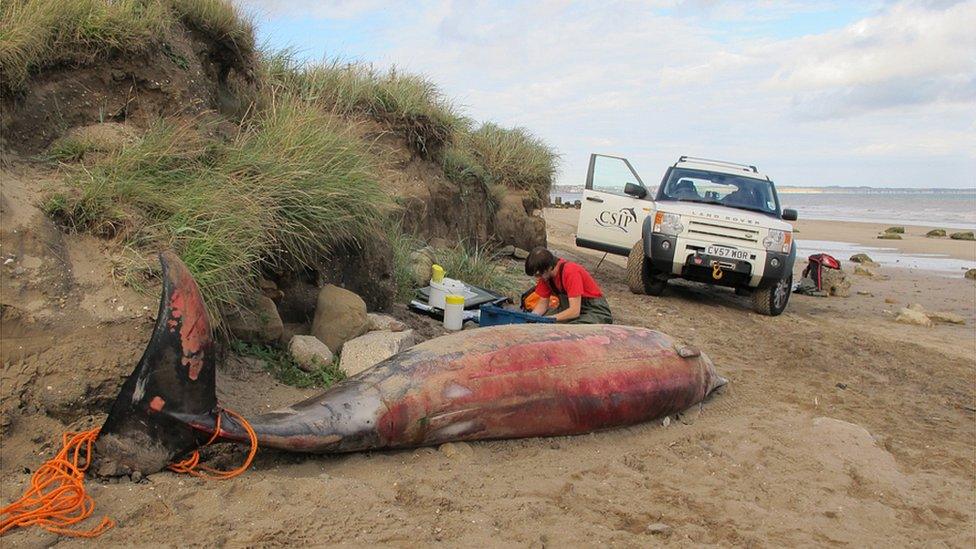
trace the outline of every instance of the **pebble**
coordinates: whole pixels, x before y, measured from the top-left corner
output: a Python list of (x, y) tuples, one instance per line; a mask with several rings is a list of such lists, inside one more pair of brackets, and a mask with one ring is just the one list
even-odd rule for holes
[(645, 530), (649, 534), (662, 536), (667, 537), (671, 535), (673, 529), (670, 525), (663, 523), (652, 523), (647, 526)]

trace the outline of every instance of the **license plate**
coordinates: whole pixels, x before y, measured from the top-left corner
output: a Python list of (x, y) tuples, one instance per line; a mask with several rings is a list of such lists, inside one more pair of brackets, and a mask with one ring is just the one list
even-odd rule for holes
[(741, 250), (730, 247), (713, 245), (709, 245), (706, 251), (707, 255), (715, 257), (726, 258), (738, 260), (747, 260), (749, 257), (749, 252), (745, 250)]

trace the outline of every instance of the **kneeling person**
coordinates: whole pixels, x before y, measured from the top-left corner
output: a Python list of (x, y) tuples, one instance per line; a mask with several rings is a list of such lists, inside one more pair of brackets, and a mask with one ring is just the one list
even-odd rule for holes
[(530, 252), (525, 263), (525, 274), (536, 277), (537, 283), (535, 291), (541, 298), (532, 311), (536, 315), (544, 315), (549, 309), (549, 297), (554, 294), (560, 302), (554, 317), (557, 322), (592, 324), (613, 324), (612, 315), (608, 304), (595, 280), (581, 265), (556, 257), (545, 247), (537, 247)]

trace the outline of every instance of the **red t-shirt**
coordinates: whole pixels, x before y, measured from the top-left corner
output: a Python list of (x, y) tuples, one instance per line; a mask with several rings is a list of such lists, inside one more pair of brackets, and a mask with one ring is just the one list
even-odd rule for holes
[(593, 278), (583, 267), (576, 263), (560, 259), (557, 264), (557, 273), (553, 280), (555, 288), (551, 288), (545, 279), (540, 279), (537, 284), (535, 292), (542, 298), (547, 298), (555, 293), (564, 293), (569, 297), (576, 297), (591, 298), (602, 297), (602, 292)]

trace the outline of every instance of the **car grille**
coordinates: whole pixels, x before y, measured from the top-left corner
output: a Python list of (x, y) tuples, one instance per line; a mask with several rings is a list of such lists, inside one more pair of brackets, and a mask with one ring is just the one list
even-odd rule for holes
[(715, 222), (709, 222), (690, 220), (687, 232), (692, 235), (698, 235), (708, 237), (719, 237), (737, 241), (754, 243), (759, 241), (759, 233), (758, 229), (751, 229), (725, 225)]

